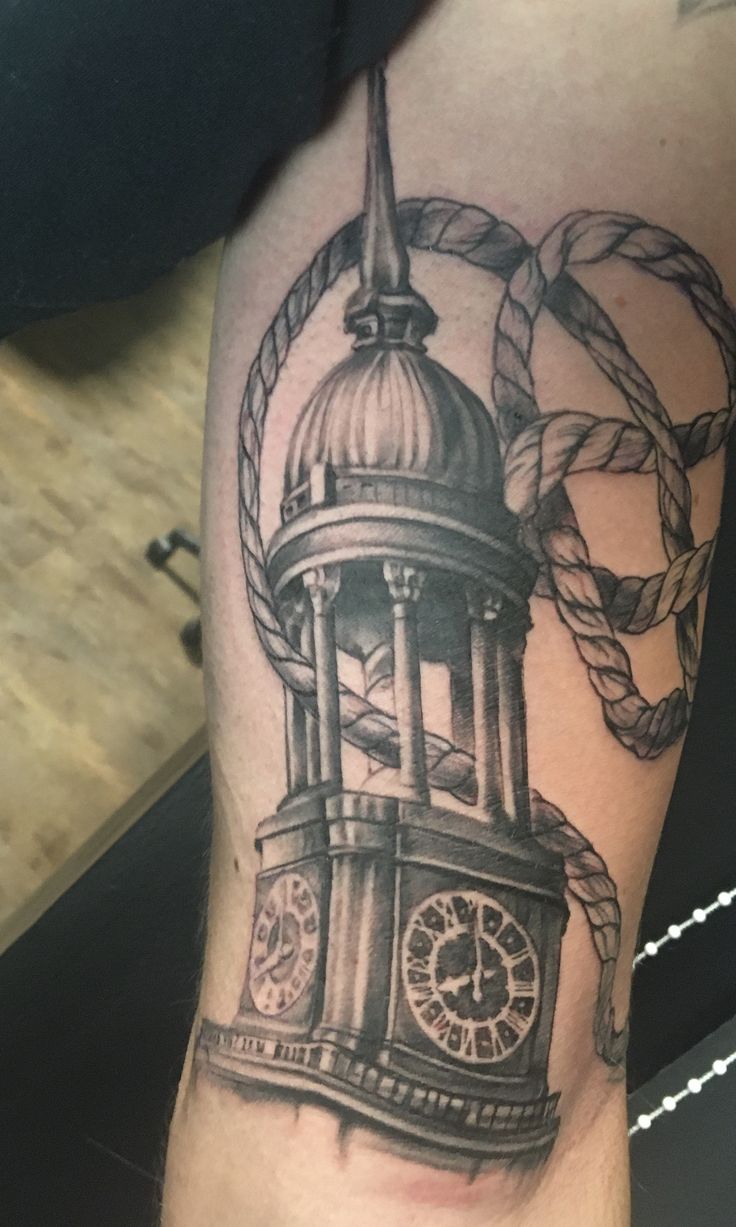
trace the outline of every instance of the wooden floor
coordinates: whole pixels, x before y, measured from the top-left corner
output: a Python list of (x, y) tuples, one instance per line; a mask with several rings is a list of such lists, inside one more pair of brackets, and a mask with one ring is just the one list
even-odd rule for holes
[[(0, 938), (87, 842), (94, 841), (114, 813), (202, 727), (201, 673), (186, 659), (178, 640), (179, 627), (197, 611), (184, 592), (144, 560), (147, 541), (176, 525), (197, 528), (205, 378), (218, 251), (210, 248), (141, 296), (28, 328), (0, 347)], [(183, 559), (180, 571), (197, 586), (196, 561)]]

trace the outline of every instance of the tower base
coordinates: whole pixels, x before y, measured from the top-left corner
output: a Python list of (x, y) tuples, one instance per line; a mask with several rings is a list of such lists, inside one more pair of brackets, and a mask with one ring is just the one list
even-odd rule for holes
[(470, 1095), (452, 1095), (426, 1081), (397, 1075), (380, 1064), (368, 1062), (336, 1044), (324, 1041), (293, 1042), (259, 1037), (238, 1026), (219, 1026), (205, 1019), (199, 1037), (197, 1061), (211, 1076), (233, 1087), (270, 1090), (275, 1097), (295, 1095), (314, 1097), (375, 1127), (419, 1145), (441, 1150), (445, 1154), (477, 1161), (498, 1159), (532, 1164), (544, 1160), (553, 1145), (560, 1123), (555, 1111), (559, 1097), (556, 1093), (517, 1103)]

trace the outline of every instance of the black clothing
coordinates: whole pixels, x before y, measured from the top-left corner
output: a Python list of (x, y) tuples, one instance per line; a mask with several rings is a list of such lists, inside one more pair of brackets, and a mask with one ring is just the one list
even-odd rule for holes
[(420, 6), (420, 0), (66, 0), (5, 0), (0, 11), (0, 286), (0, 337), (33, 319), (47, 317), (99, 300), (124, 296), (144, 288), (153, 278), (227, 230), (262, 167), (316, 130), (343, 79), (384, 54)]

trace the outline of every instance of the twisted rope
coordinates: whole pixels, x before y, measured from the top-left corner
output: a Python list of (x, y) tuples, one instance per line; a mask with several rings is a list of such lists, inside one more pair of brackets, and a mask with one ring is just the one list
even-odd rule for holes
[[(655, 757), (682, 735), (689, 717), (698, 663), (697, 594), (707, 581), (712, 554), (712, 542), (696, 551), (690, 525), (691, 500), (684, 449), (692, 439), (692, 453), (700, 458), (728, 430), (733, 416), (736, 340), (733, 312), (710, 265), (676, 236), (626, 214), (585, 212), (565, 217), (523, 261), (509, 280), (499, 314), (494, 341), (495, 369), (493, 391), (500, 432), (507, 443), (506, 498), (530, 529), (528, 538), (546, 565), (546, 582), (602, 702), (605, 723), (622, 743), (642, 758)], [(572, 301), (569, 316), (576, 316), (572, 331), (628, 404), (639, 430), (626, 421), (595, 419), (585, 414), (554, 414), (546, 431), (541, 425), (530, 366), (534, 326), (555, 285), (570, 266), (597, 263), (613, 255), (623, 258), (683, 291), (718, 344), (728, 378), (728, 410), (698, 418), (688, 429), (676, 433), (651, 381), (638, 365), (609, 319), (599, 309), (583, 319)], [(684, 684), (657, 702), (647, 703), (635, 684), (628, 655), (617, 638), (572, 507), (561, 484), (566, 475), (587, 469), (656, 473), (663, 542), (670, 566), (666, 573), (637, 585), (630, 581), (620, 598), (608, 574), (603, 582), (618, 614), (630, 612), (638, 632), (673, 611)], [(554, 300), (564, 308), (566, 285)]]
[(617, 1030), (612, 1002), (617, 963), (621, 944), (621, 914), (615, 886), (602, 859), (584, 836), (572, 826), (559, 809), (546, 800), (535, 790), (530, 790), (532, 831), (536, 840), (546, 848), (564, 857), (568, 889), (582, 906), (588, 921), (593, 942), (601, 964), (601, 970), (593, 1030), (597, 1053), (611, 1066), (620, 1067), (624, 1062), (628, 1038), (628, 1024)]
[[(707, 581), (714, 543), (695, 547), (689, 525), (690, 493), (684, 469), (720, 447), (731, 423), (736, 349), (732, 313), (708, 264), (673, 236), (635, 219), (615, 214), (578, 214), (561, 222), (536, 250), (513, 227), (480, 208), (442, 199), (404, 201), (399, 210), (404, 241), (417, 248), (455, 255), (500, 277), (507, 285), (496, 329), (494, 396), (501, 438), (507, 445), (506, 498), (527, 528), (528, 540), (545, 564), (537, 591), (554, 598), (602, 699), (606, 723), (625, 746), (641, 756), (652, 756), (674, 741), (685, 728), (697, 660), (694, 600)], [(729, 408), (699, 415), (689, 426), (673, 429), (650, 381), (635, 363), (605, 311), (567, 272), (568, 265), (602, 260), (615, 252), (684, 290), (720, 346), (729, 379)], [(328, 241), (291, 288), (264, 337), (246, 382), (240, 421), (239, 454), (241, 540), (248, 597), (259, 639), (276, 672), (308, 711), (317, 711), (314, 665), (289, 643), (268, 580), (260, 524), (260, 465), (264, 425), (270, 397), (290, 348), (323, 295), (358, 260), (361, 218), (353, 219)], [(668, 571), (651, 577), (620, 577), (592, 564), (561, 482), (571, 473), (593, 468), (609, 472), (656, 472)], [(597, 1050), (611, 1066), (622, 1062), (627, 1032), (616, 1029), (611, 997), (620, 941), (620, 917), (615, 888), (599, 855), (554, 806), (532, 793), (532, 825), (535, 838), (564, 856), (570, 892), (582, 903), (602, 967), (594, 1028)], [(530, 368), (533, 327), (543, 304), (584, 347), (627, 399), (637, 424), (570, 413), (539, 415)], [(672, 613), (678, 618), (678, 642), (685, 686), (654, 705), (647, 704), (635, 687), (627, 654), (615, 637), (613, 628), (639, 633)], [(340, 718), (342, 737), (381, 763), (398, 766), (399, 748), (396, 719), (341, 683)], [(473, 757), (430, 731), (425, 740), (429, 783), (473, 804), (477, 794)]]

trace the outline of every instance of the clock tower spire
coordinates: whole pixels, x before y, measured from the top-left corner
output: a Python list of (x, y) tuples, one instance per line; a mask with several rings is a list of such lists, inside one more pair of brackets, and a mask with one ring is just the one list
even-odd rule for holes
[(385, 70), (382, 63), (370, 68), (368, 79), (368, 115), (364, 211), (360, 268), (360, 287), (347, 301), (345, 315), (346, 330), (355, 333), (355, 347), (373, 344), (406, 346), (423, 350), (423, 338), (437, 327), (437, 317), (428, 303), (411, 285), (409, 257), (401, 232), (397, 209), (388, 131)]

